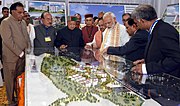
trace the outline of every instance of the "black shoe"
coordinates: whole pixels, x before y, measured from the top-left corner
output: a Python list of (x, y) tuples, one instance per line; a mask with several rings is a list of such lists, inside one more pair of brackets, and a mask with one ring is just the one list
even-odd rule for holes
[(8, 106), (18, 106), (18, 103), (14, 101), (10, 103), (9, 102)]

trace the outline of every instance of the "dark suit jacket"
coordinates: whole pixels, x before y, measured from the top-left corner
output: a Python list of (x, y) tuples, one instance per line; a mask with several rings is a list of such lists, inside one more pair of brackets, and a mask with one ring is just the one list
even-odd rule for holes
[[(47, 53), (54, 54), (55, 49), (54, 44), (54, 43), (56, 36), (56, 29), (52, 26), (49, 27), (47, 31), (47, 33), (45, 27), (43, 24), (39, 24), (41, 25), (35, 26), (35, 32), (34, 47), (34, 54), (36, 55), (40, 55), (44, 53)], [(47, 42), (46, 43), (45, 38), (46, 36), (50, 36), (51, 40), (52, 41)]]
[(65, 27), (61, 29), (57, 32), (57, 36), (55, 40), (55, 46), (59, 49), (60, 46), (63, 45), (67, 45), (69, 47), (78, 47), (83, 48), (85, 44), (84, 43), (83, 37), (82, 35), (82, 31), (80, 29), (76, 28), (73, 30), (68, 29), (67, 25), (66, 27)]
[(176, 76), (180, 78), (180, 53), (179, 38), (179, 34), (175, 28), (167, 23), (166, 23), (161, 20), (159, 20), (157, 24), (155, 26), (148, 43), (145, 50), (145, 60), (147, 72), (150, 74), (153, 73), (158, 73), (163, 72), (171, 74)]
[(107, 51), (108, 54), (118, 55), (122, 56), (125, 55), (126, 57), (126, 59), (133, 61), (140, 59), (143, 59), (144, 57), (144, 53), (145, 49), (148, 39), (148, 32), (144, 30), (137, 30), (137, 31), (124, 46), (118, 47), (109, 47)]

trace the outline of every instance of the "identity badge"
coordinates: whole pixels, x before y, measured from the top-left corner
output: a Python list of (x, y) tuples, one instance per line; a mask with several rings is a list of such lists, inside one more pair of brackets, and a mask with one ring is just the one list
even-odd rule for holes
[(50, 36), (46, 37), (45, 38), (45, 42), (50, 42), (51, 40)]

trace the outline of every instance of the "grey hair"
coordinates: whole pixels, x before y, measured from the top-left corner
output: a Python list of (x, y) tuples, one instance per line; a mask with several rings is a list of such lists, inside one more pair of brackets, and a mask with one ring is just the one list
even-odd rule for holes
[(157, 14), (154, 8), (150, 5), (144, 4), (142, 4), (140, 5), (134, 9), (132, 13), (131, 14), (132, 19), (133, 18), (140, 19), (144, 19), (148, 21), (152, 20), (157, 18)]
[(103, 16), (103, 19), (108, 16), (112, 16), (110, 17), (115, 18), (117, 17), (113, 14), (115, 13), (110, 12), (106, 12)]

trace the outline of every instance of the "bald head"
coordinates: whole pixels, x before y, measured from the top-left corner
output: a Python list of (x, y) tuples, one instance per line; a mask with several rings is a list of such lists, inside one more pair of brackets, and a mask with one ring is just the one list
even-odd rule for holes
[(52, 26), (52, 15), (48, 12), (43, 12), (41, 16), (42, 22), (45, 26), (50, 27), (48, 26)]

